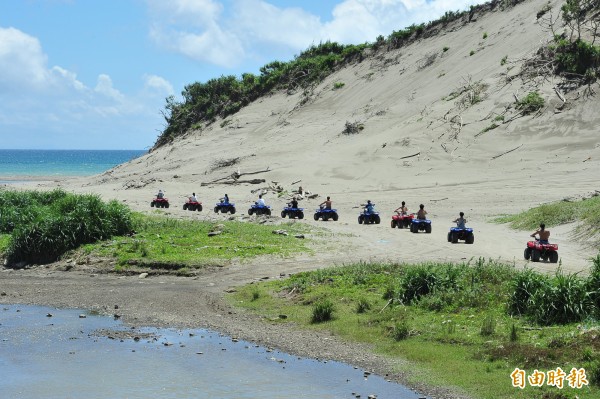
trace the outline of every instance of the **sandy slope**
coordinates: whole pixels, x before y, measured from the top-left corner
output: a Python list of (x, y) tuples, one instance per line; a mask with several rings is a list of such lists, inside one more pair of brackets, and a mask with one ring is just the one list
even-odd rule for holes
[[(261, 186), (252, 185), (199, 187), (201, 183), (238, 171), (246, 172), (270, 168), (270, 172), (252, 176), (278, 182), (291, 191), (291, 182), (302, 179), (300, 184), (321, 196), (302, 205), (313, 209), (328, 194), (340, 211), (341, 222), (326, 224), (333, 232), (352, 235), (336, 260), (384, 258), (412, 261), (430, 259), (455, 261), (479, 256), (512, 260), (520, 265), (527, 233), (488, 223), (492, 215), (517, 212), (545, 202), (586, 194), (597, 189), (597, 173), (600, 160), (600, 142), (596, 131), (600, 121), (600, 96), (586, 96), (582, 89), (565, 94), (568, 102), (560, 111), (555, 109), (563, 103), (553, 90), (556, 83), (552, 78), (535, 86), (516, 78), (523, 58), (533, 53), (549, 35), (535, 15), (547, 1), (537, 0), (523, 3), (507, 11), (476, 15), (474, 23), (456, 23), (444, 32), (393, 52), (380, 52), (327, 78), (303, 102), (303, 94), (276, 94), (257, 101), (224, 122), (219, 121), (203, 131), (190, 132), (185, 138), (97, 177), (69, 182), (64, 186), (76, 191), (101, 193), (104, 197), (121, 199), (138, 210), (147, 210), (152, 195), (162, 187), (175, 205), (168, 213), (183, 217), (193, 217), (179, 208), (187, 195), (194, 190), (205, 203), (211, 204), (226, 191), (243, 211), (257, 198), (251, 191)], [(388, 217), (403, 199), (413, 211), (423, 202), (435, 224), (431, 236), (389, 229)], [(572, 225), (554, 229), (552, 239), (559, 244), (564, 269), (582, 270), (594, 252), (581, 246), (570, 234)], [(539, 90), (548, 105), (540, 114), (517, 118), (485, 133), (480, 132), (502, 114), (507, 122), (515, 115), (514, 96), (522, 97), (534, 89)], [(462, 209), (476, 231), (476, 245), (449, 245), (444, 238), (451, 219)], [(385, 222), (378, 226), (359, 226), (355, 220), (359, 210), (352, 208), (368, 199), (376, 202)], [(479, 102), (468, 106), (470, 90), (456, 96), (466, 86), (482, 83)], [(356, 135), (342, 134), (346, 122), (360, 122), (365, 128)], [(216, 161), (240, 157), (236, 166), (212, 170)], [(270, 194), (265, 199), (278, 210), (285, 201)], [(553, 269), (555, 265), (537, 264), (541, 269)], [(334, 90), (334, 82), (344, 82), (344, 87)], [(508, 56), (508, 64), (501, 65), (502, 57)], [(561, 2), (553, 1), (554, 11)]]

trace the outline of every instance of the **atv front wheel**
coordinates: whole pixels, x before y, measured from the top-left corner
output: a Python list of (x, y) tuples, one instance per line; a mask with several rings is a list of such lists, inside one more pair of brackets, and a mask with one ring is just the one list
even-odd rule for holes
[(319, 216), (316, 212), (314, 215), (314, 220), (317, 221), (319, 220)]
[(458, 233), (456, 232), (452, 232), (452, 243), (458, 243), (459, 238), (458, 237)]
[(361, 214), (358, 218), (358, 222), (359, 224), (363, 224), (364, 220), (364, 216), (362, 215)]
[(379, 215), (375, 215), (374, 218), (375, 225), (376, 224), (380, 224), (381, 220)]
[(236, 209), (235, 207), (231, 207), (230, 210), (230, 212), (232, 215), (236, 213)]
[(549, 261), (552, 263), (557, 263), (559, 257), (557, 252), (550, 252), (549, 257)]
[(302, 219), (304, 218), (304, 214), (303, 212), (299, 212), (298, 215), (298, 219)]
[(540, 251), (536, 249), (533, 249), (531, 255), (531, 260), (534, 262), (539, 262), (541, 255)]
[(452, 242), (452, 232), (448, 232), (447, 236), (447, 240), (448, 242)]
[(218, 213), (219, 212), (219, 208), (218, 207), (214, 207), (214, 213)]
[(428, 234), (430, 234), (432, 230), (432, 228), (430, 224), (427, 224), (425, 227), (425, 232)]
[(183, 206), (183, 210), (187, 210), (188, 206), (189, 205), (185, 204)]
[(337, 213), (333, 213), (332, 217), (333, 221), (337, 221), (338, 219), (338, 215)]
[(531, 258), (531, 254), (532, 252), (531, 248), (527, 247), (524, 251), (524, 258), (525, 260), (529, 260)]
[(281, 217), (284, 218), (286, 217), (286, 211), (282, 211), (281, 213)]
[(396, 222), (395, 220), (391, 220), (391, 227), (392, 229), (396, 227)]

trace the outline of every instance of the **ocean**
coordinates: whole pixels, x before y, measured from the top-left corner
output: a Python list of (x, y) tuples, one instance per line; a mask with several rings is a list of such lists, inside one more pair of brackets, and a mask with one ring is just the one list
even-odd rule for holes
[(146, 150), (14, 150), (0, 149), (0, 180), (29, 180), (35, 177), (62, 177), (95, 175), (110, 169), (115, 166), (143, 155)]

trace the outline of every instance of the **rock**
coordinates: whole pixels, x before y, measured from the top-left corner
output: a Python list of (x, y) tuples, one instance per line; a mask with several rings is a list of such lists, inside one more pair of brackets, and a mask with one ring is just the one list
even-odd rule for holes
[(131, 259), (127, 261), (127, 264), (130, 265), (137, 265), (138, 263), (139, 262), (135, 259)]
[(147, 273), (141, 273), (138, 277), (138, 278), (143, 279), (147, 278), (149, 274)]
[(46, 317), (52, 317), (54, 316), (50, 313), (47, 313)]
[(222, 234), (222, 231), (212, 231), (208, 233), (208, 237), (210, 237)]
[(1, 291), (0, 296), (7, 296), (7, 293), (6, 292), (2, 292)]
[(288, 235), (287, 231), (283, 230), (273, 230), (272, 232), (273, 234), (277, 234), (286, 236)]
[(294, 236), (295, 238), (299, 239), (303, 239), (305, 238), (304, 234), (298, 234)]
[(86, 318), (86, 315), (85, 314), (81, 314), (80, 313), (79, 318)]
[(287, 319), (288, 316), (284, 314), (280, 314), (278, 317), (280, 318), (278, 319)]

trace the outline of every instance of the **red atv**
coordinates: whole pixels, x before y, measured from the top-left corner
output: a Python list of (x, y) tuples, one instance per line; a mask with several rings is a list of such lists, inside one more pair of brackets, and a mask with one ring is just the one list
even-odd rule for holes
[(543, 243), (537, 240), (527, 242), (527, 246), (524, 251), (524, 258), (527, 260), (531, 259), (531, 261), (539, 263), (540, 259), (554, 263), (558, 263), (558, 245), (556, 244)]
[(414, 219), (414, 214), (408, 214), (400, 215), (402, 214), (397, 214), (392, 216), (391, 224), (391, 228), (395, 228), (396, 227), (401, 229), (404, 228), (408, 228), (411, 224), (413, 217)]
[(157, 198), (153, 199), (150, 205), (152, 206), (150, 207), (163, 208), (169, 208), (169, 202), (167, 198), (165, 197), (161, 198)]
[(202, 211), (202, 203), (198, 201), (192, 201), (188, 199), (184, 205), (183, 206), (183, 210), (198, 211)]

